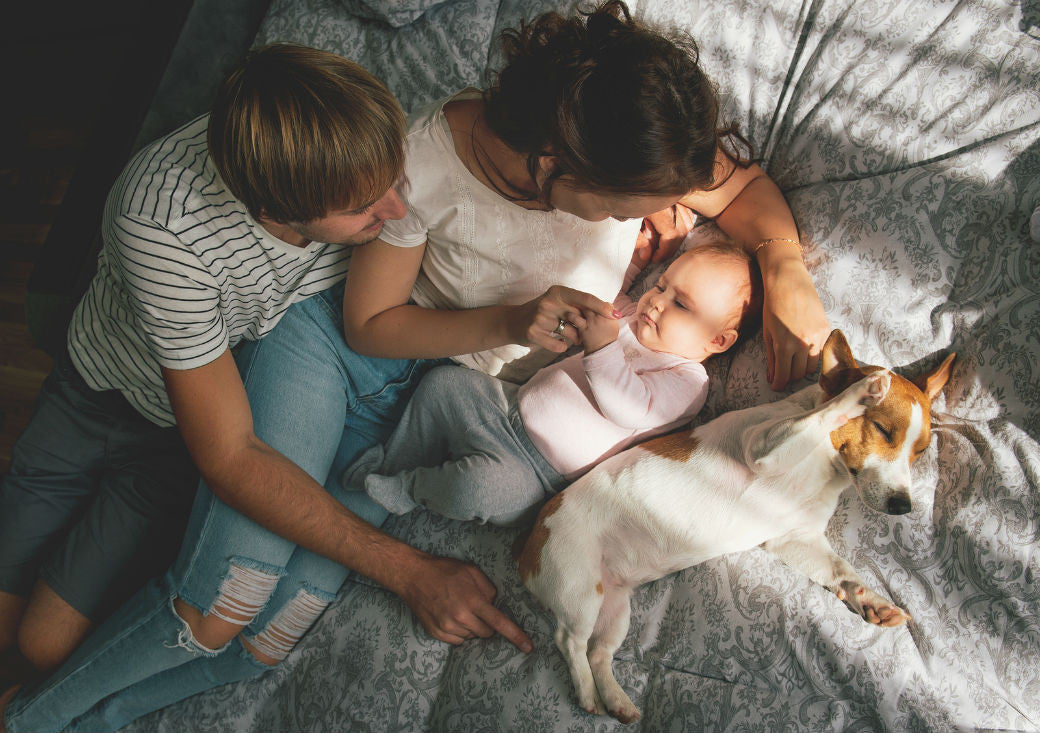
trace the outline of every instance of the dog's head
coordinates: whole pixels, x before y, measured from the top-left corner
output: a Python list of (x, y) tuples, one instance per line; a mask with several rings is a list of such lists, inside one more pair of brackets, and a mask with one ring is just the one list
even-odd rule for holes
[[(870, 508), (888, 514), (905, 514), (911, 510), (913, 498), (910, 465), (928, 448), (930, 440), (930, 405), (949, 379), (955, 354), (950, 354), (940, 365), (912, 382), (893, 373), (889, 388), (879, 402), (831, 433), (831, 441), (847, 468), (861, 500)], [(829, 399), (839, 394), (852, 384), (882, 368), (875, 366), (858, 366), (842, 333), (834, 329), (823, 348), (820, 384)]]

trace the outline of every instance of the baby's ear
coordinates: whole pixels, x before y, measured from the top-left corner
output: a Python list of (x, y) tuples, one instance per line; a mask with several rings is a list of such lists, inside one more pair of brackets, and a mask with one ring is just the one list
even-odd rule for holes
[(725, 329), (717, 334), (708, 345), (708, 350), (713, 353), (721, 353), (731, 348), (737, 340), (739, 336), (738, 332), (734, 329)]

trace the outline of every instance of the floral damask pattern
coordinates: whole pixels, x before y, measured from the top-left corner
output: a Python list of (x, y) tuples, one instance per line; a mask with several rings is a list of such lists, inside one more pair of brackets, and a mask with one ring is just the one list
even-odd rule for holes
[[(830, 595), (761, 550), (728, 555), (645, 586), (635, 594), (632, 629), (615, 662), (618, 678), (645, 714), (631, 729), (576, 708), (565, 664), (551, 643), (553, 620), (520, 585), (509, 553), (516, 531), (456, 523), (420, 511), (389, 522), (388, 531), (428, 551), (472, 559), (499, 587), (498, 604), (533, 636), (538, 649), (525, 657), (500, 638), (452, 647), (428, 639), (399, 599), (365, 581), (347, 583), (336, 602), (283, 665), (260, 680), (213, 690), (132, 725), (139, 731), (373, 730), (378, 731), (964, 730), (986, 728), (1036, 731), (1040, 725), (1040, 282), (1040, 246), (1030, 240), (1028, 220), (1040, 200), (1040, 8), (1034, 0), (640, 0), (631, 4), (644, 19), (688, 31), (700, 44), (702, 62), (723, 93), (723, 119), (737, 121), (787, 196), (806, 242), (806, 256), (832, 324), (843, 329), (859, 358), (913, 375), (957, 351), (953, 380), (935, 404), (933, 448), (914, 466), (914, 480), (936, 487), (932, 503), (900, 518), (873, 514), (849, 491), (827, 529), (832, 544), (870, 583), (909, 610), (915, 621), (894, 631), (868, 626)], [(500, 30), (547, 8), (570, 9), (574, 3), (550, 0), (451, 0), (413, 3), (416, 19), (397, 28), (370, 16), (353, 18), (337, 0), (275, 0), (258, 40), (291, 40), (327, 48), (357, 59), (386, 81), (408, 110), (467, 85), (480, 85), (485, 66), (498, 63), (493, 40)], [(761, 340), (711, 364), (712, 389), (701, 419), (780, 397), (765, 383)], [(708, 223), (693, 238), (711, 236)]]

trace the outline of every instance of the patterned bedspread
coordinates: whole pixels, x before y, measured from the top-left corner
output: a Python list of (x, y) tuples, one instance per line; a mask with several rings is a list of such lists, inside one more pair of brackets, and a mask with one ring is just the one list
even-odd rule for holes
[[(634, 731), (754, 730), (1038, 730), (1040, 720), (1040, 243), (1029, 238), (1029, 217), (1040, 204), (1040, 2), (1033, 0), (645, 0), (632, 4), (642, 18), (691, 32), (724, 99), (724, 119), (737, 121), (786, 195), (800, 225), (810, 267), (832, 324), (843, 329), (859, 359), (914, 376), (953, 349), (959, 356), (950, 384), (935, 405), (933, 446), (915, 466), (915, 480), (935, 487), (934, 502), (903, 517), (877, 516), (847, 491), (827, 531), (833, 546), (876, 588), (910, 611), (914, 623), (892, 630), (868, 626), (833, 597), (761, 550), (729, 555), (644, 586), (635, 594), (632, 628), (615, 661), (618, 679), (645, 713)], [(339, 598), (284, 664), (259, 680), (213, 690), (137, 722), (134, 731), (606, 731), (626, 728), (609, 718), (589, 716), (576, 707), (564, 661), (552, 643), (553, 618), (522, 588), (508, 552), (517, 531), (455, 523), (421, 511), (387, 523), (387, 530), (423, 549), (476, 561), (498, 586), (499, 604), (531, 634), (538, 648), (526, 657), (500, 639), (454, 647), (429, 639), (396, 597), (364, 581), (347, 583)], [(355, 58), (387, 82), (408, 110), (483, 79), (498, 31), (549, 7), (570, 8), (564, 0), (275, 0), (257, 41), (297, 41)], [(761, 339), (710, 366), (714, 385), (702, 421), (722, 412), (780, 398), (765, 382)], [(709, 236), (707, 222), (692, 237)]]

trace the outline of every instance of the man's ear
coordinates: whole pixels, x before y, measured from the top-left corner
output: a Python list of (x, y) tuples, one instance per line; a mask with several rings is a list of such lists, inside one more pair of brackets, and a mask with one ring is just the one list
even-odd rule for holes
[(731, 348), (737, 340), (739, 336), (738, 332), (734, 329), (725, 329), (717, 334), (708, 344), (707, 349), (711, 353), (716, 354), (724, 352)]
[(261, 208), (256, 219), (259, 222), (264, 222), (274, 224), (284, 224), (285, 222), (280, 221), (270, 216), (265, 208)]

